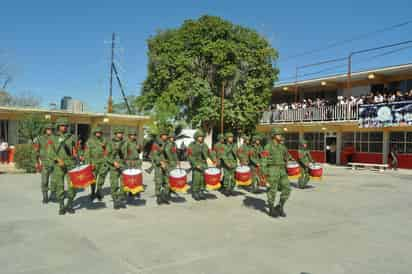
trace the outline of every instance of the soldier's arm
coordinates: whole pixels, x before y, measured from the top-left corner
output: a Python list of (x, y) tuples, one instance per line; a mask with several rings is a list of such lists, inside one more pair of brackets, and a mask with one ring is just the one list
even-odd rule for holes
[(151, 155), (152, 161), (155, 166), (160, 166), (160, 148), (158, 144), (154, 143), (152, 145), (151, 151)]
[(108, 164), (113, 165), (114, 163), (114, 157), (113, 153), (114, 153), (112, 144), (110, 143), (108, 143), (107, 146), (107, 155), (106, 159), (107, 163), (110, 163)]
[(164, 148), (165, 154), (168, 161), (169, 159), (169, 161), (173, 159), (174, 156), (172, 152), (172, 147), (173, 147), (171, 143), (167, 143)]
[(196, 167), (196, 163), (193, 156), (193, 146), (194, 145), (190, 144), (187, 150), (187, 158), (192, 168), (195, 168)]

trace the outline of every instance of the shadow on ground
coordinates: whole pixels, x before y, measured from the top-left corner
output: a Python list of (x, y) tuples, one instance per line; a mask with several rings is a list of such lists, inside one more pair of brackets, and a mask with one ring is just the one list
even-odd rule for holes
[(246, 196), (243, 201), (243, 205), (248, 208), (251, 208), (262, 212), (266, 214), (267, 213), (266, 208), (266, 202), (262, 199), (257, 198), (250, 196)]

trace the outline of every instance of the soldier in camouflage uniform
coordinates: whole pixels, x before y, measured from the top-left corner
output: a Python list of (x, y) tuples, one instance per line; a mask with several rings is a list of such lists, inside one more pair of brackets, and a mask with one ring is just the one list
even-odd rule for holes
[(239, 148), (237, 152), (237, 156), (241, 165), (244, 165), (248, 166), (250, 161), (249, 157), (250, 157), (251, 148), (250, 144), (250, 140), (249, 136), (245, 135), (241, 138), (243, 139), (243, 143)]
[(237, 146), (234, 142), (233, 135), (232, 133), (227, 133), (225, 137), (226, 137), (226, 141), (224, 153), (222, 157), (223, 168), (224, 176), (223, 180), (224, 186), (224, 194), (227, 196), (233, 195), (233, 191), (235, 186), (235, 172), (237, 165)]
[(59, 214), (62, 215), (67, 212), (72, 214), (74, 213), (73, 202), (76, 192), (69, 182), (67, 184), (67, 198), (68, 198), (66, 206), (64, 205), (65, 193), (65, 178), (67, 178), (67, 172), (75, 167), (75, 154), (74, 154), (76, 142), (72, 134), (68, 133), (68, 123), (67, 119), (61, 118), (56, 121), (57, 131), (53, 137), (53, 141), (51, 153), (51, 158), (54, 162), (53, 173), (52, 177), (56, 184), (57, 192), (57, 196), (59, 204)]
[(108, 146), (108, 157), (107, 161), (109, 165), (109, 169), (111, 190), (111, 194), (113, 201), (113, 205), (114, 209), (117, 209), (126, 207), (125, 203), (126, 203), (125, 195), (122, 182), (120, 179), (122, 171), (125, 167), (126, 146), (126, 142), (124, 139), (124, 129), (120, 127), (115, 127), (113, 131), (114, 135), (111, 141)]
[(151, 156), (153, 164), (155, 168), (154, 181), (155, 179), (155, 194), (157, 198), (156, 200), (159, 205), (163, 203), (169, 203), (168, 199), (170, 194), (170, 188), (168, 180), (168, 173), (169, 169), (167, 159), (165, 153), (165, 147), (168, 137), (168, 132), (165, 130), (161, 130), (159, 135), (159, 139), (152, 146)]
[(96, 183), (91, 185), (91, 191), (90, 200), (93, 201), (96, 197), (100, 202), (103, 198), (102, 188), (105, 182), (106, 177), (108, 173), (109, 169), (106, 158), (108, 154), (108, 142), (104, 139), (102, 129), (99, 127), (97, 127), (92, 130), (93, 136), (87, 141), (84, 155), (85, 163), (92, 165), (93, 171), (96, 179)]
[[(287, 165), (287, 161), (291, 158), (285, 145), (281, 144), (283, 132), (280, 128), (272, 128), (271, 135), (272, 139), (269, 143), (265, 145), (264, 149), (261, 154), (262, 156), (262, 166), (264, 167), (266, 176), (269, 184), (267, 195), (268, 199), (269, 215), (273, 217), (286, 217), (286, 214), (284, 210), (284, 206), (290, 195), (291, 190), (286, 167)], [(279, 204), (275, 207), (274, 206), (277, 190), (281, 191)]]
[(310, 179), (309, 169), (309, 165), (310, 163), (314, 163), (314, 161), (307, 146), (307, 141), (305, 140), (301, 140), (300, 143), (300, 147), (298, 151), (298, 163), (300, 164), (301, 168), (301, 176), (299, 177), (298, 184), (299, 188), (305, 188), (308, 183)]
[(167, 142), (166, 142), (164, 150), (166, 158), (168, 165), (168, 172), (178, 167), (179, 160), (178, 159), (177, 150), (177, 146), (175, 142), (175, 136), (173, 131), (170, 131)]
[(207, 199), (203, 192), (205, 190), (204, 171), (208, 168), (207, 159), (210, 158), (209, 150), (207, 146), (204, 142), (204, 134), (202, 130), (197, 130), (194, 135), (195, 140), (189, 145), (188, 152), (188, 159), (190, 163), (192, 171), (192, 196), (194, 200), (198, 201), (201, 199)]
[(216, 159), (217, 167), (221, 167), (222, 165), (222, 158), (224, 154), (225, 146), (225, 139), (223, 134), (219, 134), (217, 137), (218, 141), (218, 143), (214, 145), (213, 152), (214, 150)]
[[(134, 129), (130, 129), (128, 132), (128, 139), (126, 143), (126, 167), (129, 169), (141, 169), (142, 167), (142, 161), (140, 157), (140, 153), (142, 152), (142, 147), (138, 144), (137, 135), (137, 131)], [(131, 197), (140, 197), (140, 193), (135, 194), (129, 193), (130, 198)]]
[[(42, 202), (45, 204), (49, 202), (49, 197), (52, 202), (56, 199), (56, 185), (52, 178), (52, 174), (54, 163), (50, 156), (53, 142), (53, 124), (47, 124), (44, 129), (44, 134), (37, 137), (34, 141), (34, 147), (36, 154), (37, 165), (42, 166), (41, 175), (41, 189), (43, 197)], [(47, 195), (50, 189), (50, 197)], [(50, 188), (49, 185), (49, 180), (50, 182)]]
[(250, 158), (249, 158), (251, 166), (252, 174), (252, 192), (256, 193), (258, 191), (259, 187), (260, 180), (261, 166), (261, 153), (263, 149), (261, 143), (261, 139), (262, 139), (260, 135), (255, 135), (252, 140), (252, 144), (250, 152)]

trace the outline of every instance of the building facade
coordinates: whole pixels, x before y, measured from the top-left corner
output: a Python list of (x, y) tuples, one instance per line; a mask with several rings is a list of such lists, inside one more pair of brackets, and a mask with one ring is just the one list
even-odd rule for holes
[[(292, 155), (297, 156), (297, 152), (299, 140), (303, 138), (307, 140), (313, 157), (318, 161), (341, 165), (349, 161), (353, 162), (386, 164), (390, 162), (390, 150), (396, 150), (399, 154), (399, 168), (412, 168), (412, 91), (412, 64), (401, 65), (353, 73), (350, 78), (350, 85), (348, 85), (348, 75), (345, 74), (278, 85), (273, 89), (272, 105), (271, 109), (263, 113), (263, 117), (258, 127), (258, 131), (267, 132), (273, 127), (281, 127), (285, 130), (286, 142)], [(396, 101), (386, 102), (369, 102), (365, 98), (379, 98), (384, 95), (398, 94), (403, 96), (393, 95)], [(319, 97), (323, 99), (322, 104), (306, 104), (307, 100), (313, 102), (320, 101)], [(296, 101), (306, 102), (298, 106), (287, 104)]]

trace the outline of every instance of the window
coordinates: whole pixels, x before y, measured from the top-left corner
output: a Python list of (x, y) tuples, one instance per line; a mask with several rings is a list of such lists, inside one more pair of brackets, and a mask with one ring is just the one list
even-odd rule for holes
[(344, 148), (350, 145), (354, 145), (357, 152), (376, 153), (382, 153), (383, 149), (383, 132), (347, 132), (342, 134), (343, 148)]
[(395, 147), (399, 153), (412, 153), (412, 132), (391, 132), (390, 137), (390, 148)]
[(285, 139), (285, 144), (288, 149), (292, 149), (294, 150), (298, 149), (299, 145), (299, 133), (287, 133), (284, 135)]
[(308, 133), (304, 133), (304, 138), (308, 143), (308, 147), (310, 150), (319, 151), (324, 151), (324, 133), (316, 132), (306, 132)]

